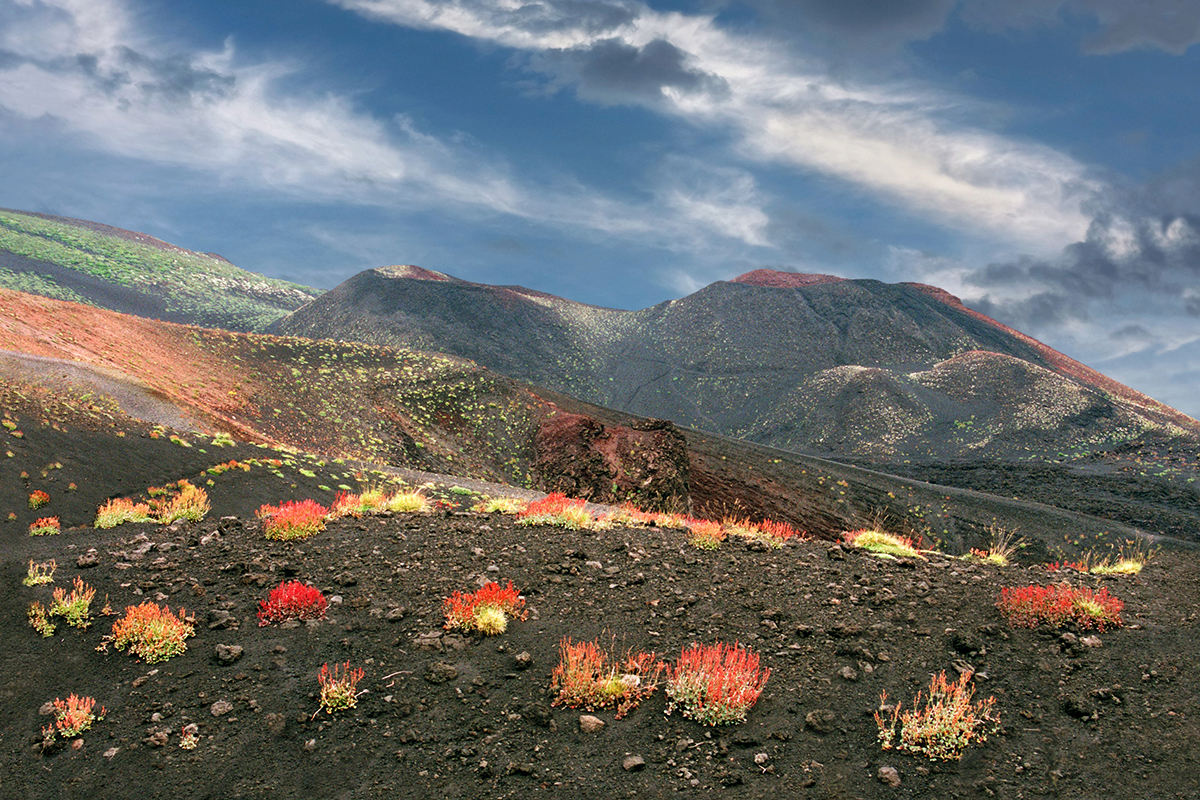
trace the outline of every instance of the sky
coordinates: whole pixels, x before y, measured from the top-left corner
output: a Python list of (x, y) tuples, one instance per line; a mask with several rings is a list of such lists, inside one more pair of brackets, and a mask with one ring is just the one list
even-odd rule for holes
[(935, 284), (974, 307), (1163, 402), (1200, 418), (1200, 3), (1190, 0), (518, 0), (0, 0), (0, 206), (88, 219), (148, 233), (186, 248), (220, 254), (245, 269), (329, 289), (362, 269), (412, 263), (475, 282), (522, 285), (587, 303), (625, 309), (646, 307), (758, 268)]

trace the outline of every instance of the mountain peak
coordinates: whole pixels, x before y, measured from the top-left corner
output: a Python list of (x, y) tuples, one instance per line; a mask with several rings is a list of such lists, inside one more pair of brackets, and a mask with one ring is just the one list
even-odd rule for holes
[(375, 269), (374, 271), (386, 277), (393, 278), (404, 278), (440, 282), (461, 282), (461, 280), (445, 274), (413, 265), (392, 265)]
[(808, 274), (765, 269), (756, 269), (739, 276), (729, 281), (768, 288), (797, 288), (821, 284), (843, 282), (845, 278), (824, 274)]

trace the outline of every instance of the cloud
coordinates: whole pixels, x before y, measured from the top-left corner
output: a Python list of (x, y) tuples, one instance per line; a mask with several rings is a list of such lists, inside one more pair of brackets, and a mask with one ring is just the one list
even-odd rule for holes
[(666, 88), (683, 93), (702, 91), (720, 96), (727, 92), (724, 82), (718, 77), (687, 66), (687, 54), (663, 39), (656, 39), (638, 48), (617, 39), (604, 39), (586, 46), (546, 52), (530, 64), (531, 69), (570, 75), (580, 97), (604, 103), (652, 102), (661, 99)]
[(961, 16), (967, 24), (986, 29), (1028, 28), (1040, 25), (1058, 24), (1067, 13), (1094, 18), (1098, 26), (1097, 31), (1083, 40), (1083, 51), (1096, 54), (1110, 54), (1140, 47), (1153, 47), (1178, 55), (1200, 41), (1200, 4), (1183, 0), (1140, 0), (1134, 3), (1127, 0), (965, 0)]
[[(832, 176), (869, 191), (878, 198), (934, 224), (1006, 241), (1036, 252), (1050, 252), (1084, 235), (1089, 220), (1079, 207), (1103, 187), (1079, 163), (1051, 149), (965, 126), (959, 121), (964, 100), (917, 85), (880, 85), (829, 79), (821, 63), (811, 63), (786, 43), (763, 35), (723, 29), (711, 15), (660, 13), (641, 3), (620, 3), (621, 13), (601, 24), (592, 19), (572, 23), (558, 0), (518, 4), (495, 0), (328, 0), (338, 5), (398, 25), (449, 31), (530, 54), (528, 68), (548, 73), (552, 87), (576, 83), (581, 97), (641, 104), (700, 128), (728, 133), (735, 139), (731, 156), (772, 168), (781, 166), (800, 176)], [(859, 5), (856, 13), (838, 12), (844, 20), (870, 17)], [(913, 14), (925, 7), (913, 2)]]
[(817, 42), (834, 38), (839, 46), (848, 46), (860, 55), (867, 50), (893, 50), (898, 46), (911, 41), (926, 39), (942, 30), (950, 13), (959, 0), (892, 0), (886, 3), (875, 0), (763, 0), (744, 0), (773, 26), (778, 26), (794, 34), (798, 33)]

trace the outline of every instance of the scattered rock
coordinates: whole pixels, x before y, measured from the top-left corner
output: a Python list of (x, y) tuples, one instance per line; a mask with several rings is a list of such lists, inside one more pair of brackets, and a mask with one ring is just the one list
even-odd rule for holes
[(859, 680), (859, 672), (850, 666), (844, 666), (838, 673), (839, 677), (847, 681), (853, 682)]
[(218, 700), (213, 703), (210, 708), (210, 713), (215, 717), (220, 717), (232, 712), (233, 708), (234, 708), (232, 703), (226, 700)]
[(443, 650), (442, 641), (442, 631), (434, 630), (422, 634), (418, 634), (414, 641), (415, 647), (420, 650), (435, 650), (439, 652)]
[(553, 729), (554, 725), (551, 707), (540, 703), (532, 703), (525, 706), (521, 711), (522, 718), (540, 727)]
[(358, 581), (357, 576), (349, 572), (338, 574), (334, 580), (339, 586), (348, 587), (357, 585)]
[(826, 709), (819, 709), (809, 712), (805, 717), (805, 723), (807, 727), (817, 733), (822, 734), (828, 733), (832, 731), (837, 718), (836, 714), (832, 710)]
[(264, 721), (269, 732), (275, 736), (283, 735), (287, 722), (286, 718), (283, 714), (275, 712), (270, 712), (264, 715)]
[(238, 661), (243, 655), (244, 650), (242, 646), (236, 645), (216, 644), (214, 648), (214, 657), (219, 663), (227, 665)]
[(898, 788), (901, 784), (901, 780), (897, 769), (891, 766), (883, 766), (878, 769), (877, 776), (879, 781), (893, 788)]
[(587, 714), (579, 716), (579, 727), (582, 733), (594, 733), (602, 729), (606, 723), (597, 717)]
[(85, 569), (99, 566), (100, 560), (97, 550), (94, 548), (90, 548), (87, 553), (79, 556), (76, 560), (76, 566), (80, 569)]
[(1097, 636), (1091, 635), (1081, 638), (1079, 643), (1088, 648), (1099, 648), (1103, 646), (1103, 641)]
[(524, 670), (530, 668), (533, 664), (533, 657), (526, 651), (524, 651), (514, 656), (514, 665), (517, 670)]
[(1069, 694), (1061, 699), (1061, 706), (1064, 712), (1070, 716), (1081, 720), (1096, 719), (1100, 716), (1095, 706), (1083, 698)]
[(168, 743), (170, 733), (168, 729), (162, 728), (152, 728), (147, 730), (147, 734), (142, 742), (153, 747), (163, 747)]
[(396, 607), (389, 609), (385, 616), (385, 620), (392, 623), (398, 622), (403, 619), (407, 612), (407, 609), (403, 607)]
[(434, 684), (440, 684), (455, 680), (459, 674), (457, 668), (453, 665), (443, 661), (439, 661), (430, 665), (424, 675), (424, 679), (428, 682)]
[(826, 555), (829, 560), (844, 561), (845, 559), (845, 553), (840, 545), (834, 545), (827, 549)]
[(641, 755), (628, 755), (623, 759), (622, 766), (625, 771), (631, 772), (644, 770), (646, 767), (646, 761)]

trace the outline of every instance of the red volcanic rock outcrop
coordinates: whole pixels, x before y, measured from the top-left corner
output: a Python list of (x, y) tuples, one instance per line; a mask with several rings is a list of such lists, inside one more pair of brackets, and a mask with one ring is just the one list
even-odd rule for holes
[(628, 500), (645, 510), (681, 513), (689, 512), (689, 458), (685, 439), (672, 423), (660, 420), (648, 420), (629, 427), (607, 426), (584, 415), (560, 413), (545, 422), (535, 436), (535, 471), (539, 477), (539, 488), (601, 503), (618, 504)]

